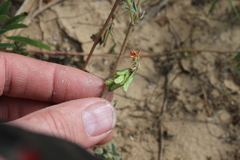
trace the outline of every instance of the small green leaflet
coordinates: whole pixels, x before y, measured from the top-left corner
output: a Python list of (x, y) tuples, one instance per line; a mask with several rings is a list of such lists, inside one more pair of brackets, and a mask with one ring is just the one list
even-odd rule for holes
[[(127, 8), (129, 11), (129, 6), (126, 4), (128, 3), (122, 2), (118, 5), (124, 6), (126, 10)], [(133, 7), (137, 7), (136, 6), (135, 2), (134, 2), (133, 6), (134, 4), (135, 6), (131, 7), (131, 11), (134, 12), (136, 12), (136, 8)], [(131, 1), (130, 3), (132, 3)]]
[(240, 60), (240, 52), (238, 52), (236, 56), (234, 58), (235, 62), (236, 61)]
[(123, 84), (117, 84), (116, 83), (112, 84), (109, 88), (110, 93), (111, 92), (123, 86)]
[(4, 14), (0, 14), (0, 21), (2, 21), (8, 19), (10, 18), (8, 16)]
[(15, 45), (11, 43), (0, 43), (0, 48), (14, 47), (15, 47)]
[(108, 85), (112, 85), (114, 82), (114, 78), (116, 77), (113, 77), (105, 81), (105, 84)]
[(240, 71), (240, 63), (238, 63), (236, 67), (236, 70), (239, 71)]
[(121, 70), (119, 70), (117, 71), (113, 77), (105, 81), (105, 84), (108, 85), (109, 85), (109, 91), (113, 91), (123, 86), (123, 90), (126, 91), (127, 91), (130, 84), (133, 80), (136, 73), (136, 69), (135, 71), (133, 71), (129, 68)]
[(37, 41), (24, 37), (14, 36), (10, 36), (12, 37), (7, 37), (8, 39), (18, 42), (31, 45), (37, 47), (48, 50), (51, 50), (51, 47), (41, 42)]
[(19, 15), (13, 17), (6, 22), (3, 26), (3, 27), (7, 26), (11, 24), (17, 24), (26, 18), (27, 14), (25, 11), (24, 13), (22, 13)]
[(130, 85), (133, 80), (136, 73), (136, 71), (134, 71), (128, 78), (124, 84), (123, 89), (126, 93)]
[(8, 11), (11, 5), (11, 2), (7, 1), (4, 1), (0, 6), (0, 14), (6, 14)]
[(0, 36), (4, 34), (4, 33), (8, 31), (4, 29), (0, 29)]
[(240, 71), (240, 52), (238, 52), (236, 56), (235, 56), (233, 60), (237, 62), (236, 70), (239, 71)]
[(126, 69), (116, 71), (116, 75), (120, 75), (119, 76), (121, 75), (130, 74), (131, 70), (130, 68)]
[(22, 24), (9, 24), (9, 25), (2, 27), (2, 29), (9, 30), (13, 30), (22, 28), (26, 28), (29, 26)]
[(124, 75), (121, 75), (119, 76), (114, 79), (114, 81), (117, 85), (118, 84), (119, 84), (124, 81)]

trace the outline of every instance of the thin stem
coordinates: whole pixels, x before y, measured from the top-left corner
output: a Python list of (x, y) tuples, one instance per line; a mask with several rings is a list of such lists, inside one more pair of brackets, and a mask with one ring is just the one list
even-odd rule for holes
[[(149, 54), (147, 55), (141, 54), (141, 58), (144, 58), (157, 57), (161, 55), (171, 54), (175, 54), (181, 52), (197, 52), (197, 55), (200, 52), (213, 52), (221, 54), (232, 53), (239, 53), (240, 51), (235, 51), (231, 50), (227, 51), (218, 50), (204, 49), (183, 49), (179, 50), (174, 50), (170, 51), (162, 52), (158, 54)], [(53, 54), (74, 55), (85, 56), (89, 55), (86, 53), (74, 52), (56, 51), (51, 51), (33, 50), (26, 50), (23, 52), (30, 53), (38, 53)], [(92, 56), (101, 56), (113, 58), (116, 58), (118, 55), (111, 54), (105, 53), (101, 54), (97, 54)], [(129, 55), (124, 55), (121, 57), (128, 58), (129, 58)]]
[[(119, 65), (120, 61), (124, 54), (126, 49), (127, 43), (129, 39), (130, 34), (133, 30), (134, 25), (130, 22), (128, 27), (126, 35), (124, 39), (123, 44), (121, 48), (120, 52), (117, 59), (112, 71), (109, 76), (109, 78), (113, 76), (114, 76), (115, 72), (116, 73), (118, 65)], [(107, 93), (110, 86), (106, 85), (102, 94), (101, 98), (105, 98), (106, 97), (106, 93)]]
[(39, 3), (39, 7), (32, 15), (30, 20), (32, 20), (39, 14), (45, 10), (58, 3), (64, 0), (56, 0), (49, 3), (44, 6), (42, 6), (42, 0), (40, 0)]
[(112, 9), (107, 19), (100, 32), (94, 41), (94, 42), (86, 60), (82, 69), (83, 70), (85, 70), (87, 65), (88, 64), (91, 57), (95, 49), (95, 48), (99, 42), (99, 41), (108, 25), (110, 20), (111, 20), (114, 15), (114, 13), (116, 10), (119, 4), (122, 0), (116, 0)]
[(130, 23), (128, 27), (126, 35), (124, 39), (123, 44), (122, 46), (119, 54), (113, 69), (112, 72), (111, 72), (109, 77), (112, 77), (115, 73), (117, 69), (117, 67), (119, 64), (119, 63), (125, 52), (128, 40), (129, 40), (129, 36), (133, 29), (134, 25), (133, 25)]
[(127, 4), (129, 9), (131, 20), (132, 25), (134, 23), (134, 19), (132, 11), (132, 3), (128, 0), (126, 0), (126, 4)]

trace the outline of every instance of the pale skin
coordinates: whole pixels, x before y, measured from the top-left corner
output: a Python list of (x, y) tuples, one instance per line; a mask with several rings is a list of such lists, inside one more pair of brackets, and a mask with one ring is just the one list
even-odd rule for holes
[(110, 128), (105, 128), (104, 133), (96, 136), (90, 136), (86, 134), (82, 120), (82, 112), (89, 106), (96, 103), (101, 102), (111, 105), (110, 101), (114, 98), (112, 93), (108, 93), (106, 99), (97, 98), (103, 93), (104, 85), (104, 80), (86, 72), (70, 67), (41, 61), (27, 57), (9, 53), (0, 52), (0, 119), (4, 121), (5, 123), (18, 126), (35, 132), (47, 134), (63, 138), (78, 144), (87, 149), (91, 148), (93, 145), (106, 143), (111, 139), (113, 132), (114, 125)]

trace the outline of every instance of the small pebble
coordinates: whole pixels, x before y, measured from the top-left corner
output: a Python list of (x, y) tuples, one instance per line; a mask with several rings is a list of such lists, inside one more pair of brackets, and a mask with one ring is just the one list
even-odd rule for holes
[(147, 86), (148, 89), (152, 89), (154, 87), (150, 85)]
[(53, 35), (52, 38), (55, 42), (56, 41), (58, 40), (57, 36)]
[(70, 41), (66, 38), (63, 38), (64, 43), (65, 42), (66, 42)]
[(67, 47), (66, 46), (65, 51), (69, 52), (71, 49), (71, 47)]
[(131, 141), (134, 141), (134, 137), (132, 136), (129, 137)]

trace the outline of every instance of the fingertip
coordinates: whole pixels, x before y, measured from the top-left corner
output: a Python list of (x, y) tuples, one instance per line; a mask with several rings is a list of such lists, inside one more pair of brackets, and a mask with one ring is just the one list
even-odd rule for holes
[(26, 129), (40, 133), (51, 135), (69, 140), (82, 146), (85, 148), (87, 148), (97, 144), (103, 141), (107, 137), (111, 134), (112, 130), (115, 126), (116, 120), (116, 115), (115, 110), (111, 103), (106, 100), (98, 98), (86, 98), (84, 99), (74, 100), (45, 108), (39, 111), (34, 112), (26, 116), (14, 121), (10, 122), (10, 124), (19, 126)]
[(114, 133), (114, 129), (112, 129), (108, 135), (105, 137), (107, 138), (105, 138), (96, 145), (102, 145), (108, 143), (112, 138)]

